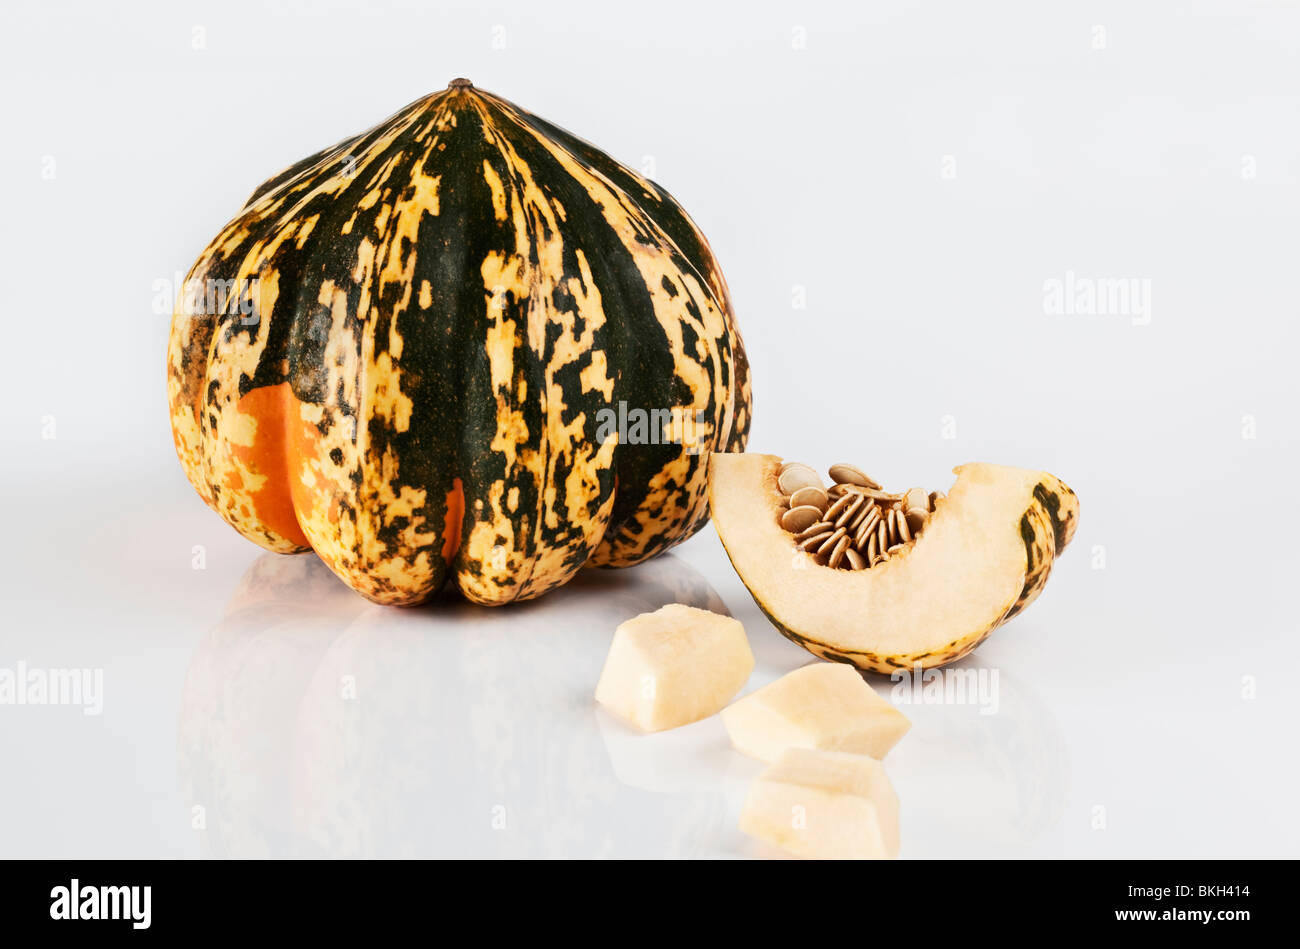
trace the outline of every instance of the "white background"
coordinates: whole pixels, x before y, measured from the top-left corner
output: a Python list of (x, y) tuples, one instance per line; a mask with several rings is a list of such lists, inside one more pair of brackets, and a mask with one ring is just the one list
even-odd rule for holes
[[(1040, 601), (962, 664), (999, 672), (998, 714), (958, 705), (906, 708), (916, 725), (885, 762), (903, 803), (903, 856), (1299, 856), (1295, 619), (1285, 599), (1297, 573), (1296, 271), (1300, 250), (1300, 11), (1295, 3), (696, 3), (160, 3), (6, 3), (1, 26), (4, 331), (0, 665), (103, 669), (104, 710), (0, 705), (0, 856), (359, 854), (741, 856), (765, 853), (734, 829), (745, 787), (761, 767), (730, 750), (717, 718), (655, 737), (636, 736), (593, 706), (590, 694), (616, 622), (675, 598), (728, 609), (745, 623), (759, 661), (750, 690), (807, 661), (753, 607), (710, 528), (663, 560), (632, 571), (591, 573), (551, 598), (511, 610), (388, 610), (362, 602), (307, 559), (264, 556), (203, 507), (179, 471), (167, 426), (163, 365), (169, 319), (154, 300), (266, 176), (462, 75), (571, 130), (670, 189), (710, 238), (729, 282), (754, 371), (753, 448), (816, 463), (853, 460), (889, 485), (946, 487), (953, 464), (981, 459), (1051, 470), (1080, 494), (1082, 526)], [(1044, 285), (1076, 277), (1150, 280), (1150, 317), (1045, 313)]]

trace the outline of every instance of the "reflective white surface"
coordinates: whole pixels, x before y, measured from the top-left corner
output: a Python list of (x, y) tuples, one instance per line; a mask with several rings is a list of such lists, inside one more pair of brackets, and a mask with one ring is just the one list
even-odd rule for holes
[[(1039, 601), (959, 666), (998, 673), (997, 712), (960, 704), (906, 705), (915, 727), (885, 761), (902, 803), (902, 856), (1299, 856), (1295, 585), (1299, 520), (1288, 494), (1300, 461), (1295, 263), (1300, 257), (1300, 96), (1295, 85), (1300, 13), (1293, 4), (1125, 4), (1078, 11), (1056, 5), (746, 4), (742, 13), (687, 3), (644, 7), (444, 4), (227, 4), (193, 9), (157, 2), (130, 20), (98, 4), (18, 5), (0, 33), (7, 148), (0, 150), (0, 260), (6, 261), (6, 362), (1, 384), (0, 666), (102, 672), (102, 713), (55, 705), (0, 705), (0, 856), (454, 855), (458, 856), (770, 856), (735, 830), (744, 791), (762, 766), (731, 751), (718, 719), (641, 737), (593, 706), (591, 694), (616, 623), (671, 600), (728, 610), (745, 624), (758, 661), (748, 691), (811, 659), (769, 626), (731, 570), (711, 527), (664, 559), (626, 572), (592, 572), (540, 602), (490, 612), (453, 604), (392, 611), (358, 600), (311, 559), (263, 556), (200, 504), (173, 459), (162, 380), (168, 320), (153, 299), (266, 175), (462, 74), (593, 141), (668, 187), (708, 234), (729, 281), (754, 371), (754, 448), (817, 464), (853, 460), (890, 486), (946, 487), (952, 465), (979, 459), (1053, 470), (1081, 496), (1080, 531)], [(1047, 313), (1044, 285), (1065, 275), (1150, 280), (1150, 319)]]
[[(100, 509), (104, 496), (31, 485), (12, 523), (33, 544), (7, 567), (4, 665), (103, 669), (102, 713), (63, 706), (0, 706), (0, 759), (10, 764), (0, 791), (0, 851), (7, 855), (147, 856), (363, 855), (542, 856), (771, 856), (735, 829), (746, 788), (763, 766), (732, 751), (717, 717), (657, 736), (638, 734), (593, 705), (592, 692), (615, 624), (670, 601), (730, 612), (746, 625), (758, 662), (747, 692), (812, 658), (774, 632), (731, 572), (711, 528), (670, 555), (628, 571), (588, 571), (555, 595), (516, 607), (488, 611), (453, 602), (403, 610), (374, 606), (353, 595), (313, 558), (259, 554), (170, 479), (166, 488), (113, 485), (114, 511)], [(902, 802), (903, 857), (1059, 855), (1285, 855), (1297, 853), (1297, 820), (1287, 806), (1296, 777), (1293, 704), (1283, 682), (1295, 646), (1262, 634), (1268, 604), (1241, 604), (1235, 622), (1214, 614), (1216, 600), (1178, 606), (1169, 596), (1183, 587), (1176, 536), (1168, 566), (1155, 561), (1133, 582), (1121, 571), (1093, 571), (1083, 551), (1067, 553), (1040, 601), (958, 666), (997, 672), (995, 705), (903, 704), (915, 726), (885, 761)], [(77, 542), (41, 526), (54, 508), (85, 531)], [(1244, 674), (1258, 676), (1257, 697), (1243, 698)], [(206, 546), (204, 569), (193, 569), (192, 545)], [(883, 695), (899, 698), (887, 678), (870, 678)]]

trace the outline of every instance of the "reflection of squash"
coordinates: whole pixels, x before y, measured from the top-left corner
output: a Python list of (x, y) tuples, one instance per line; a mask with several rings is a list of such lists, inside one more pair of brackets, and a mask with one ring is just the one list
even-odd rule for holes
[[(605, 857), (650, 843), (644, 827), (627, 827), (617, 799), (635, 793), (618, 783), (599, 731), (591, 694), (611, 632), (623, 620), (677, 600), (721, 609), (717, 595), (693, 569), (671, 554), (628, 574), (590, 571), (542, 601), (505, 612), (487, 612), (462, 604), (435, 611), (368, 610), (331, 645), (302, 700), (294, 771), (297, 836), (310, 842), (309, 855), (369, 857)], [(635, 805), (648, 825), (670, 824), (673, 813), (649, 798)], [(342, 689), (355, 689), (355, 698), (339, 699)], [(557, 678), (556, 668), (572, 671)]]
[(292, 758), (299, 702), (315, 668), (334, 638), (366, 607), (316, 558), (286, 558), (267, 554), (257, 559), (242, 578), (220, 622), (204, 636), (190, 662), (185, 684), (179, 728), (178, 757), (186, 806), (202, 808), (205, 848), (210, 855), (236, 858), (298, 855), (288, 836), (292, 807), (284, 772)]
[[(743, 449), (751, 419), (748, 368), (724, 279), (703, 236), (672, 196), (591, 146), (496, 96), (457, 79), (447, 90), (420, 99), (378, 126), (298, 163), (262, 185), (196, 261), (174, 319), (169, 352), (169, 397), (175, 443), (186, 474), (205, 501), (248, 538), (278, 553), (313, 549), (346, 583), (375, 602), (409, 604), (426, 600), (449, 580), (472, 600), (490, 605), (533, 598), (568, 581), (584, 563), (625, 567), (654, 556), (693, 533), (708, 520), (705, 486), (710, 451)], [(214, 288), (233, 292), (222, 306)]]
[[(317, 559), (264, 556), (252, 566), (222, 622), (204, 637), (191, 663), (182, 704), (180, 764), (187, 803), (205, 807), (207, 851), (221, 856), (586, 855), (633, 852), (671, 839), (672, 853), (695, 852), (724, 823), (714, 795), (696, 794), (660, 807), (655, 796), (623, 786), (613, 774), (590, 695), (613, 627), (634, 615), (678, 601), (722, 612), (726, 607), (700, 574), (676, 556), (661, 557), (635, 571), (587, 571), (555, 595), (505, 611), (483, 611), (461, 602), (428, 609), (393, 611), (367, 605), (336, 580)], [(622, 808), (646, 804), (651, 836), (619, 819)], [(646, 798), (617, 808), (614, 799), (626, 795)], [(572, 671), (563, 676), (538, 674), (556, 668)]]

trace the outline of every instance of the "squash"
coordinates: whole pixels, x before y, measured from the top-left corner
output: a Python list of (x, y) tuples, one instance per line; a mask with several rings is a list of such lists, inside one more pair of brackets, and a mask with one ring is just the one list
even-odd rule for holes
[(493, 605), (536, 597), (568, 581), (582, 565), (627, 566), (653, 558), (707, 523), (706, 479), (710, 452), (743, 449), (750, 424), (750, 373), (725, 282), (704, 236), (668, 193), (585, 142), (462, 79), (369, 129), (301, 161), (261, 185), (194, 263), (173, 320), (168, 357), (168, 391), (175, 448), (189, 479), (203, 500), (249, 540), (282, 554), (314, 550), (352, 589), (381, 604), (418, 604), (450, 584), (474, 602)]
[(598, 703), (644, 732), (655, 732), (690, 724), (718, 713), (746, 683), (756, 663), (742, 624), (733, 617), (681, 604), (669, 604), (621, 623), (616, 629), (594, 696)]
[(759, 606), (783, 634), (818, 657), (881, 673), (941, 666), (966, 656), (999, 626), (1024, 610), (1042, 592), (1054, 564), (1074, 535), (1080, 504), (1072, 489), (1047, 472), (981, 463), (958, 466), (956, 484), (937, 503), (923, 532), (868, 569), (837, 569), (801, 546), (780, 522), (789, 511), (779, 483), (783, 460), (775, 455), (715, 454), (711, 460), (710, 498), (713, 522), (736, 571)]
[(908, 719), (887, 700), (877, 695), (856, 669), (838, 663), (818, 662), (792, 671), (728, 706), (720, 714), (733, 746), (744, 754), (774, 764), (788, 748), (794, 747), (847, 752), (882, 759), (912, 726)]

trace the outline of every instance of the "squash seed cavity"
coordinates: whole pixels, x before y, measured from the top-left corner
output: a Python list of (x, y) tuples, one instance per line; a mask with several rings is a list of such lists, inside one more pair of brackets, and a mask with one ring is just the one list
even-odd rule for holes
[(813, 555), (817, 562), (831, 569), (865, 570), (902, 553), (916, 542), (944, 494), (915, 487), (901, 494), (886, 492), (881, 485), (855, 465), (844, 463), (832, 465), (827, 472), (832, 483), (827, 488), (813, 467), (797, 462), (786, 462), (778, 472), (777, 487), (781, 496), (780, 526), (791, 534), (797, 548)]

